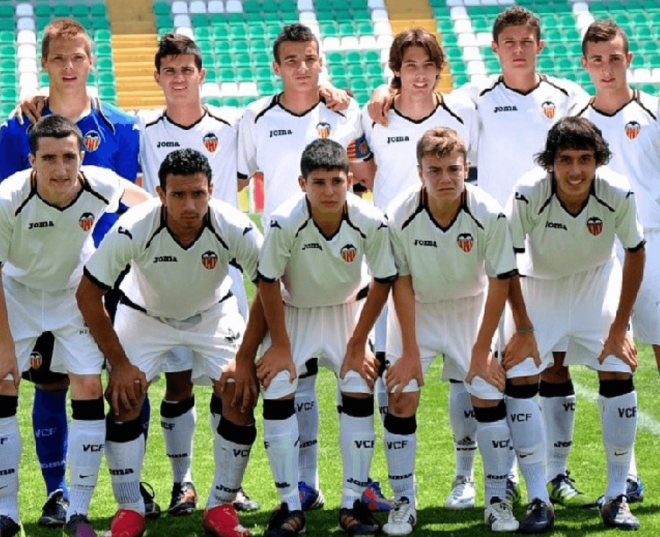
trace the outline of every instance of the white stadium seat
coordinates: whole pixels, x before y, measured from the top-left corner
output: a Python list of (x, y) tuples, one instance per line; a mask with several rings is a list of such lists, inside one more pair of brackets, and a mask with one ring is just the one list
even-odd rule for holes
[(202, 0), (193, 0), (190, 4), (190, 5), (189, 9), (190, 13), (199, 14), (203, 14), (207, 12), (207, 8), (206, 4), (207, 3)]
[(340, 48), (343, 50), (354, 50), (359, 48), (359, 42), (357, 36), (347, 36), (341, 38), (340, 43)]
[(18, 32), (16, 41), (18, 45), (25, 44), (36, 45), (36, 35), (34, 31), (30, 30), (22, 30)]
[(306, 25), (310, 23), (311, 22), (317, 22), (316, 12), (312, 11), (303, 11), (299, 13), (299, 18), (300, 22)]
[(34, 31), (36, 30), (35, 26), (35, 22), (34, 18), (30, 17), (22, 17), (17, 20), (16, 26), (18, 31), (25, 30), (30, 30)]
[(482, 47), (490, 47), (492, 42), (492, 33), (488, 32), (480, 32), (476, 34), (476, 40), (477, 46)]
[(392, 29), (391, 25), (389, 21), (382, 20), (374, 23), (374, 35), (377, 37), (381, 35), (393, 35)]
[(20, 59), (36, 59), (37, 55), (36, 54), (36, 46), (33, 44), (20, 44), (17, 49), (17, 57), (20, 61)]
[(179, 14), (187, 14), (188, 12), (188, 6), (186, 2), (181, 0), (177, 0), (172, 3), (172, 5), (171, 10), (172, 14), (176, 15)]
[(477, 46), (477, 42), (476, 37), (474, 33), (459, 33), (458, 36), (458, 45), (462, 47), (474, 46), (475, 47)]
[(36, 59), (32, 58), (25, 58), (19, 60), (18, 71), (20, 73), (38, 73), (37, 64)]
[(220, 97), (222, 94), (220, 87), (217, 83), (203, 83), (200, 94), (201, 98), (216, 97)]
[(470, 46), (463, 49), (463, 59), (467, 62), (479, 60), (482, 60), (483, 58), (477, 46)]
[(240, 95), (239, 87), (238, 83), (232, 82), (225, 82), (221, 84), (221, 95), (226, 96), (231, 96)]
[(189, 38), (194, 40), (194, 33), (191, 27), (189, 26), (180, 26), (182, 27), (177, 27), (175, 33), (178, 34), (183, 35)]
[(210, 0), (207, 7), (208, 13), (223, 13), (225, 12), (223, 0)]
[(16, 17), (30, 17), (34, 16), (33, 6), (28, 3), (19, 3), (16, 7)]
[(368, 0), (368, 6), (372, 9), (385, 9), (385, 4), (384, 0)]
[(377, 37), (376, 42), (377, 40), (377, 47), (380, 49), (389, 49), (390, 48), (393, 41), (393, 36), (389, 35), (382, 35)]
[(297, 6), (299, 11), (315, 11), (314, 7), (313, 2), (312, 0), (298, 0)]
[(460, 6), (452, 7), (450, 11), (450, 15), (451, 19), (455, 21), (458, 20), (465, 19), (469, 20), (469, 16), (465, 7), (461, 5)]
[(227, 2), (225, 8), (227, 13), (239, 13), (243, 12), (242, 3), (238, 0), (227, 0)]
[(374, 9), (371, 13), (371, 17), (372, 21), (376, 22), (379, 21), (389, 21), (389, 17), (387, 11), (383, 9)]
[(239, 85), (239, 95), (244, 96), (258, 96), (258, 90), (256, 82), (241, 82)]
[(191, 25), (191, 21), (189, 15), (185, 14), (178, 14), (180, 15), (175, 15), (174, 20), (174, 27), (178, 28), (179, 27), (190, 27)]
[(361, 36), (359, 39), (359, 48), (363, 50), (370, 50), (378, 48), (377, 44), (376, 37), (369, 35), (365, 36)]
[(326, 51), (335, 50), (341, 50), (340, 42), (339, 38), (335, 37), (327, 37), (322, 40), (322, 50)]
[(483, 61), (475, 60), (477, 61), (471, 61), (467, 62), (467, 75), (486, 75), (486, 70), (485, 65)]

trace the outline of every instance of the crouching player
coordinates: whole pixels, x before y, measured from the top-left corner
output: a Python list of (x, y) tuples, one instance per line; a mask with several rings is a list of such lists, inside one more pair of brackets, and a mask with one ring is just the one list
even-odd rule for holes
[[(367, 337), (387, 298), (396, 270), (390, 249), (387, 223), (381, 212), (349, 193), (352, 181), (346, 152), (340, 144), (328, 139), (319, 139), (308, 145), (302, 155), (300, 185), (304, 192), (281, 205), (272, 215), (259, 263), (259, 288), (269, 332), (263, 346), (267, 350), (257, 364), (257, 374), (263, 388), (264, 440), (271, 468), (281, 501), (269, 523), (265, 536), (295, 536), (306, 530), (298, 492), (298, 423), (293, 409), (298, 377), (309, 357), (318, 357), (320, 363), (336, 373), (341, 394), (340, 438), (344, 472), (339, 525), (348, 535), (376, 535), (381, 527), (360, 500), (367, 483), (374, 444), (374, 415), (373, 386), (378, 368), (373, 355), (367, 351)], [(361, 267), (365, 257), (373, 277), (371, 283), (363, 278)]]
[[(510, 466), (511, 439), (503, 397), (506, 374), (491, 352), (491, 346), (507, 297), (511, 278), (517, 274), (516, 263), (506, 219), (499, 204), (482, 190), (465, 182), (468, 172), (465, 143), (455, 131), (447, 128), (435, 128), (425, 132), (417, 143), (417, 161), (421, 183), (396, 198), (388, 208), (391, 241), (399, 275), (393, 289), (394, 308), (388, 316), (388, 347), (386, 381), (389, 397), (388, 411), (384, 421), (386, 450), (390, 479), (397, 503), (383, 529), (387, 535), (409, 535), (416, 522), (414, 472), (416, 444), (416, 412), (424, 376), (436, 355), (443, 354), (454, 370), (461, 373), (471, 397), (477, 423), (477, 442), (482, 456), (485, 476), (485, 522), (493, 532), (516, 531), (519, 525), (506, 498), (506, 482)], [(549, 503), (545, 489), (545, 470), (541, 463), (537, 477), (539, 493)], [(534, 456), (542, 462), (545, 447), (541, 443)], [(528, 522), (524, 520), (521, 526), (524, 530)]]
[[(171, 152), (160, 165), (158, 193), (159, 198), (125, 214), (116, 224), (87, 264), (77, 295), (79, 305), (88, 326), (111, 367), (107, 393), (114, 413), (108, 416), (106, 451), (113, 489), (119, 508), (111, 524), (112, 537), (137, 537), (145, 532), (144, 505), (139, 489), (144, 447), (139, 412), (149, 384), (163, 370), (165, 353), (178, 346), (189, 347), (194, 353), (193, 379), (214, 381), (214, 395), (223, 401), (222, 417), (214, 435), (215, 474), (202, 521), (203, 530), (217, 537), (245, 537), (250, 533), (241, 526), (232, 503), (239, 489), (256, 432), (251, 409), (244, 412), (224, 403), (234, 396), (231, 383), (221, 394), (220, 379), (224, 369), (234, 358), (244, 331), (244, 322), (230, 288), (229, 263), (237, 264), (255, 280), (261, 236), (247, 217), (228, 204), (212, 199), (211, 169), (207, 158), (192, 148)], [(114, 329), (101, 300), (126, 264), (132, 268), (120, 286), (124, 294), (117, 311)]]
[[(600, 130), (585, 118), (563, 118), (549, 130), (545, 150), (536, 157), (540, 167), (524, 175), (516, 185), (507, 210), (514, 244), (519, 255), (520, 285), (540, 354), (546, 364), (559, 360), (566, 365), (581, 364), (596, 370), (600, 380), (599, 405), (607, 463), (608, 480), (604, 506), (601, 511), (605, 526), (636, 530), (640, 523), (630, 512), (626, 495), (626, 480), (636, 432), (637, 399), (631, 375), (637, 366), (636, 349), (626, 329), (642, 278), (645, 259), (644, 240), (634, 197), (626, 178), (600, 166), (608, 162), (611, 154)], [(527, 354), (517, 348), (522, 339), (513, 337), (504, 352), (504, 366), (509, 367)], [(625, 251), (623, 271), (613, 254), (615, 239), (619, 240)], [(517, 282), (512, 285), (512, 297), (520, 293)], [(552, 352), (557, 347), (568, 350), (560, 353)]]

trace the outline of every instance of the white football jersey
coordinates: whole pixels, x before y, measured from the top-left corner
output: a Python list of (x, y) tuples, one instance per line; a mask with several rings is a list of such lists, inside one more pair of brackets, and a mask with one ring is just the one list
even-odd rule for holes
[(186, 247), (179, 244), (166, 225), (164, 209), (158, 199), (152, 199), (130, 210), (118, 220), (85, 267), (85, 274), (100, 287), (110, 289), (123, 269), (130, 264), (131, 269), (119, 287), (134, 305), (152, 316), (180, 320), (186, 319), (208, 309), (225, 297), (229, 291), (232, 283), (227, 271), (230, 264), (237, 266), (254, 281), (257, 275), (256, 271), (262, 236), (246, 215), (228, 204), (218, 200), (211, 200), (204, 225), (195, 241)]
[(617, 236), (624, 248), (634, 250), (641, 246), (644, 240), (642, 227), (637, 214), (635, 197), (626, 178), (604, 167), (597, 168), (594, 182), (586, 204), (578, 214), (569, 213), (556, 195), (554, 178), (539, 166), (522, 177), (515, 187), (507, 209), (514, 247), (522, 255), (518, 258), (520, 274), (545, 279), (554, 279), (585, 271), (604, 264), (614, 257), (614, 243)]
[(271, 282), (282, 278), (284, 302), (295, 307), (305, 308), (337, 305), (356, 300), (360, 291), (369, 284), (370, 278), (361, 268), (365, 257), (372, 277), (378, 281), (391, 281), (397, 274), (390, 247), (387, 221), (379, 210), (351, 193), (347, 197), (343, 219), (338, 230), (330, 237), (325, 237), (313, 220), (306, 196), (302, 193), (282, 204), (271, 216), (269, 230), (259, 259), (259, 277), (265, 281)]
[(640, 218), (645, 229), (660, 229), (660, 100), (656, 97), (634, 90), (633, 99), (613, 114), (606, 114), (593, 107), (593, 99), (576, 114), (592, 121), (602, 132), (608, 144), (613, 155), (608, 167), (628, 178), (636, 195), (636, 200)]
[(350, 161), (360, 161), (368, 158), (364, 143), (355, 141), (362, 137), (359, 106), (352, 98), (348, 108), (344, 111), (336, 112), (327, 108), (323, 100), (303, 114), (295, 114), (289, 111), (280, 104), (278, 96), (261, 98), (247, 107), (240, 124), (239, 135), (238, 173), (241, 178), (251, 177), (258, 170), (264, 174), (265, 202), (262, 221), (267, 224), (271, 212), (283, 202), (301, 191), (297, 180), (301, 174), (300, 159), (303, 151), (308, 144), (319, 138), (328, 138), (336, 141), (347, 148)]
[(482, 85), (469, 83), (458, 90), (468, 95), (476, 105), (481, 125), (477, 166), (479, 186), (494, 197), (502, 206), (506, 204), (516, 181), (526, 172), (535, 166), (533, 157), (544, 149), (549, 129), (561, 118), (573, 114), (588, 101), (588, 95), (574, 82), (541, 75), (539, 84), (527, 94), (506, 87), (502, 76)]
[(212, 171), (212, 180), (214, 184), (214, 198), (218, 199), (237, 207), (237, 159), (238, 125), (241, 113), (238, 109), (228, 107), (218, 108), (205, 105), (203, 116), (194, 124), (189, 127), (184, 127), (175, 123), (169, 118), (164, 110), (146, 110), (138, 112), (137, 117), (140, 134), (140, 158), (143, 175), (143, 188), (154, 195), (159, 182), (158, 171), (162, 162), (169, 153), (177, 149), (190, 148), (197, 150), (208, 158)]
[(388, 128), (372, 122), (365, 105), (362, 114), (362, 125), (367, 143), (376, 160), (377, 168), (373, 190), (374, 204), (384, 211), (394, 198), (409, 187), (420, 184), (420, 180), (417, 167), (416, 149), (418, 141), (426, 130), (435, 127), (447, 127), (456, 130), (462, 137), (468, 150), (468, 159), (476, 158), (479, 124), (474, 104), (464, 95), (454, 92), (448, 95), (437, 94), (438, 102), (434, 111), (426, 118), (419, 120), (413, 120), (405, 116), (393, 106), (388, 115)]
[(83, 187), (75, 199), (67, 206), (62, 208), (51, 205), (38, 195), (32, 169), (17, 172), (0, 184), (0, 260), (4, 274), (31, 288), (52, 291), (74, 288), (80, 281), (84, 264), (94, 251), (92, 231), (102, 213), (116, 211), (124, 190), (125, 180), (111, 170), (94, 166), (81, 166)]
[(390, 238), (399, 276), (411, 276), (416, 299), (421, 304), (480, 295), (487, 287), (489, 277), (508, 278), (517, 273), (515, 256), (506, 218), (501, 207), (494, 199), (480, 188), (466, 183), (458, 213), (448, 227), (441, 227), (431, 214), (425, 189), (421, 186), (413, 187), (395, 199), (388, 209), (388, 218), (390, 225)]

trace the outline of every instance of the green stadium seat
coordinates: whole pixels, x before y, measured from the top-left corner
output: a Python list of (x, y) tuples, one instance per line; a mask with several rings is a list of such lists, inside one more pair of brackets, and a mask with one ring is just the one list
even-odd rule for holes
[(208, 28), (208, 19), (206, 14), (190, 14), (191, 24), (194, 29), (200, 27)]
[(40, 17), (49, 17), (50, 15), (50, 6), (47, 4), (36, 4), (34, 7), (34, 12), (35, 16)]
[(193, 31), (195, 40), (201, 47), (201, 43), (210, 41), (212, 38), (211, 28), (204, 26), (202, 27), (194, 27)]
[(344, 89), (349, 88), (350, 84), (348, 78), (346, 77), (336, 77), (332, 79), (332, 84), (336, 87), (340, 89)]
[(205, 104), (218, 107), (222, 106), (222, 100), (218, 97), (208, 97), (204, 99), (205, 103)]
[[(485, 61), (486, 72), (489, 74), (499, 73), (500, 71), (500, 64), (498, 60), (496, 59), (490, 59)], [(545, 70), (541, 67), (541, 63), (539, 59), (539, 68), (542, 72), (543, 71)]]
[(249, 45), (247, 40), (237, 40), (231, 41), (230, 39), (229, 43), (234, 53), (248, 54), (249, 50)]
[(97, 70), (100, 71), (112, 71), (113, 69), (113, 63), (111, 58), (103, 57), (102, 58), (98, 58), (96, 62)]
[(219, 71), (219, 79), (224, 82), (227, 82), (234, 81), (236, 77), (236, 74), (233, 68), (229, 67), (222, 67)]
[(0, 58), (15, 58), (16, 56), (16, 48), (14, 44), (7, 44), (5, 45), (0, 45)]
[(10, 31), (1, 31), (0, 34), (0, 44), (11, 44), (15, 43), (16, 38), (14, 32)]
[(468, 82), (470, 82), (470, 77), (466, 74), (462, 73), (460, 74), (452, 75), (453, 79), (453, 83), (454, 88), (457, 88), (462, 86)]
[(243, 39), (243, 40), (247, 38), (247, 28), (243, 25), (233, 24), (230, 28), (229, 35), (231, 39)]
[(321, 35), (325, 37), (335, 37), (339, 36), (339, 31), (333, 23), (325, 23), (320, 26)]
[(75, 4), (71, 7), (71, 15), (77, 19), (89, 17), (90, 12), (86, 4), (79, 3)]
[(264, 35), (264, 25), (260, 23), (254, 23), (249, 26), (247, 32), (247, 38), (254, 40), (262, 40)]
[(167, 2), (155, 2), (153, 5), (153, 11), (155, 15), (169, 15), (171, 12), (171, 5)]
[(216, 74), (216, 72), (214, 69), (210, 68), (211, 69), (207, 69), (206, 75), (204, 81), (206, 83), (215, 83), (219, 81), (219, 79)]
[(280, 17), (279, 13), (275, 12), (263, 12), (263, 14), (262, 14), (264, 22), (269, 23), (281, 22), (280, 21)]
[(279, 3), (279, 11), (284, 14), (289, 14), (293, 13), (297, 14), (297, 2), (294, 0), (281, 0)]
[(88, 74), (87, 84), (88, 86), (92, 86), (96, 85), (97, 81), (97, 76), (94, 70), (90, 70)]
[(104, 3), (93, 3), (90, 7), (90, 12), (92, 16), (97, 17), (107, 17), (108, 15), (106, 7)]
[(577, 82), (582, 86), (586, 85), (591, 84), (591, 80), (590, 76), (588, 72), (584, 70), (582, 70), (578, 76), (577, 78)]
[(166, 15), (162, 15), (156, 16), (156, 24), (157, 28), (172, 27), (173, 25), (173, 18), (168, 14)]
[(8, 117), (13, 111), (15, 106), (15, 103), (5, 103), (1, 105), (0, 106), (0, 117), (4, 119)]
[(94, 39), (96, 43), (111, 43), (112, 37), (111, 32), (107, 29), (99, 29), (93, 32)]
[(366, 92), (369, 90), (369, 86), (367, 82), (364, 78), (356, 78), (351, 80), (351, 88), (355, 93), (360, 92)]
[(239, 107), (241, 106), (241, 102), (239, 98), (237, 97), (225, 97), (223, 101), (225, 106)]
[(232, 55), (225, 53), (218, 54), (216, 49), (215, 65), (218, 67), (222, 67), (224, 68), (229, 67), (233, 67), (234, 61)]
[(227, 40), (229, 37), (229, 28), (224, 24), (222, 25), (217, 25), (213, 27), (213, 36), (216, 41), (221, 40)]
[(651, 54), (647, 56), (647, 64), (649, 68), (656, 68), (660, 67), (660, 54)]
[(331, 78), (344, 77), (348, 76), (347, 75), (347, 71), (344, 65), (339, 64), (335, 65), (330, 65), (329, 68), (329, 73)]
[(277, 89), (276, 85), (271, 81), (262, 81), (257, 83), (259, 94), (264, 96), (269, 95), (276, 93)]
[(55, 17), (67, 17), (71, 15), (71, 10), (69, 6), (64, 4), (55, 4), (52, 8), (52, 15)]
[(369, 78), (369, 88), (371, 92), (372, 92), (382, 85), (387, 81), (385, 79), (382, 75), (380, 78), (372, 77)]
[(269, 24), (266, 28), (265, 34), (267, 38), (273, 40), (278, 36), (281, 31), (281, 27), (282, 26), (278, 25)]
[(0, 17), (5, 18), (13, 18), (15, 14), (15, 10), (14, 6), (7, 4), (0, 4)]
[(379, 62), (378, 64), (371, 64), (367, 65), (366, 73), (368, 77), (373, 77), (377, 76), (382, 77), (383, 75), (383, 71), (381, 66)]
[[(243, 3), (243, 11), (246, 13), (260, 13), (262, 10), (262, 4), (255, 0), (245, 0)], [(264, 7), (265, 8), (271, 4), (269, 1)]]
[(363, 59), (365, 63), (380, 63), (380, 53), (377, 51), (373, 50), (370, 50), (363, 52)]
[(353, 26), (352, 22), (343, 22), (339, 24), (339, 28), (338, 32), (341, 37), (355, 35), (356, 31), (355, 27)]
[(157, 33), (158, 39), (160, 39), (166, 34), (170, 34), (174, 33), (175, 30), (171, 24), (170, 26), (158, 27), (158, 29)]
[(249, 12), (251, 13), (244, 13), (245, 20), (249, 25), (263, 22), (264, 16), (264, 14), (260, 12), (259, 13), (255, 13)]
[(215, 65), (215, 58), (212, 52), (211, 53), (207, 52), (208, 53), (202, 52), (202, 65), (205, 66), (211, 66)]
[(5, 102), (14, 103), (18, 103), (19, 94), (15, 87), (3, 87), (2, 94), (2, 100)]
[(108, 43), (99, 43), (95, 45), (94, 55), (97, 57), (112, 57), (112, 46)]
[(253, 63), (250, 55), (246, 53), (237, 53), (235, 57), (234, 65), (238, 67), (251, 67)]
[(447, 58), (451, 61), (462, 61), (462, 49), (457, 46), (446, 46), (445, 51)]
[[(100, 72), (96, 78), (96, 83), (99, 85), (113, 85), (116, 83), (114, 75), (110, 72)], [(88, 79), (88, 83), (90, 83), (89, 81)]]
[(374, 32), (374, 27), (372, 22), (368, 21), (360, 21), (362, 22), (357, 22), (356, 27), (356, 33), (361, 36), (372, 35)]
[(369, 102), (370, 96), (369, 92), (355, 92), (354, 97), (360, 106), (361, 107), (365, 105), (365, 104)]
[(17, 69), (17, 62), (15, 57), (0, 58), (0, 73), (4, 74), (7, 73), (14, 73)]
[(0, 31), (14, 31), (15, 29), (15, 21), (11, 18), (0, 18)]
[(265, 67), (269, 69), (272, 62), (272, 56), (268, 53), (265, 52), (261, 53), (254, 54), (253, 58), (253, 62), (256, 67)]
[(351, 65), (354, 64), (360, 65), (362, 62), (362, 57), (359, 51), (348, 51), (345, 56), (346, 60), (345, 60), (347, 64)]
[(272, 73), (271, 69), (268, 67), (258, 67), (256, 70), (256, 75), (255, 77), (257, 82), (268, 81), (271, 79)]
[(492, 29), (492, 21), (488, 19), (484, 18), (478, 19), (472, 19), (472, 25), (475, 32), (490, 32)]
[(258, 99), (258, 97), (254, 96), (246, 96), (248, 97), (243, 97), (241, 100), (241, 107), (245, 108), (246, 107), (250, 104)]
[(656, 54), (660, 52), (660, 48), (656, 40), (651, 40), (643, 43), (642, 48), (643, 52), (646, 54)]
[[(539, 57), (537, 63), (539, 71), (545, 74), (550, 74), (553, 70), (555, 65), (553, 60), (547, 56)], [(497, 72), (499, 72), (499, 60), (498, 63), (498, 68)], [(488, 63), (487, 65), (487, 71), (488, 69)], [(488, 60), (491, 61), (493, 60)]]
[(343, 53), (339, 51), (329, 51), (326, 55), (327, 62), (331, 65), (341, 63), (345, 61), (345, 58)]
[(363, 76), (364, 71), (362, 65), (360, 64), (354, 64), (352, 65), (348, 65), (347, 73), (350, 78), (357, 78)]
[(228, 23), (232, 25), (243, 24), (245, 23), (245, 19), (243, 13), (230, 13), (226, 15), (226, 19)]
[(98, 89), (100, 99), (113, 102), (116, 102), (116, 90), (114, 86), (100, 86)]
[(240, 67), (237, 72), (237, 81), (242, 82), (250, 82), (254, 80), (255, 76), (254, 72), (251, 67)]

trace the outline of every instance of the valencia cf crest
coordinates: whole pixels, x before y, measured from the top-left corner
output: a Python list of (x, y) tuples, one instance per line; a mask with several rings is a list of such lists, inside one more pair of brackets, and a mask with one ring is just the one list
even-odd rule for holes
[(325, 122), (319, 122), (316, 127), (320, 139), (325, 139), (329, 138), (331, 131), (331, 126), (329, 123)]
[(624, 128), (626, 136), (633, 141), (639, 134), (641, 129), (641, 125), (635, 121), (631, 121), (626, 124)]
[(79, 225), (83, 231), (87, 232), (90, 231), (94, 224), (95, 218), (92, 213), (86, 212), (79, 219)]
[(209, 152), (215, 152), (218, 147), (218, 139), (216, 135), (212, 132), (206, 134), (203, 138), (203, 143), (206, 148)]
[(601, 219), (597, 217), (589, 217), (587, 221), (587, 226), (588, 230), (592, 235), (597, 236), (602, 232), (603, 228), (603, 223)]
[(86, 151), (93, 152), (97, 150), (101, 142), (101, 138), (98, 132), (94, 131), (90, 131), (85, 134), (83, 141)]
[(542, 103), (542, 110), (545, 116), (549, 119), (553, 119), (555, 115), (555, 112), (556, 108), (553, 102), (549, 101), (546, 101)]
[(213, 270), (216, 266), (218, 261), (218, 257), (216, 253), (212, 251), (207, 251), (202, 254), (202, 263), (204, 267), (208, 270)]
[(474, 241), (474, 237), (469, 233), (462, 233), (458, 235), (457, 242), (458, 247), (462, 249), (465, 253), (469, 253), (473, 247)]
[(355, 246), (351, 244), (346, 244), (348, 245), (343, 246), (340, 252), (341, 256), (344, 261), (348, 263), (352, 263), (355, 259), (357, 254), (357, 250)]

